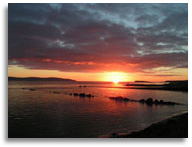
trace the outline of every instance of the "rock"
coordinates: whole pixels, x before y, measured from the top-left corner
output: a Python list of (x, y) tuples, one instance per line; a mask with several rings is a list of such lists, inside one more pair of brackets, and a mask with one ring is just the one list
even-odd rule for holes
[(55, 91), (52, 92), (55, 94), (59, 94), (61, 92)]
[(79, 97), (85, 97), (87, 95), (85, 93), (81, 93), (80, 92)]
[(90, 94), (88, 94), (85, 96), (91, 98), (93, 96)]
[(155, 99), (154, 104), (157, 105), (160, 103), (157, 99)]
[(89, 98), (94, 97), (94, 96), (90, 94), (81, 93), (77, 94), (79, 93), (72, 93), (74, 94), (70, 93), (70, 95), (82, 97), (88, 97)]
[(115, 98), (118, 100), (124, 100), (124, 98), (120, 96)]
[(164, 102), (165, 101), (161, 100), (160, 99), (159, 104), (164, 104)]
[(122, 99), (125, 101), (130, 101), (130, 99), (126, 98)]
[(84, 87), (84, 88), (88, 86), (84, 85), (79, 85), (80, 88)]
[(146, 101), (146, 104), (151, 105), (153, 104), (153, 99), (152, 98), (148, 98)]
[(169, 105), (175, 105), (176, 103), (168, 101), (169, 102), (164, 102), (164, 104)]
[(109, 99), (116, 99), (113, 97), (109, 97)]
[(147, 102), (143, 99), (140, 99), (139, 101), (140, 103), (144, 103)]
[(119, 100), (124, 100), (124, 98), (120, 96), (118, 97), (110, 97), (110, 99)]
[(79, 96), (79, 94), (77, 93), (73, 93), (73, 96)]
[(143, 99), (137, 100), (132, 99), (124, 98), (120, 96), (118, 97), (109, 97), (109, 99), (117, 100), (117, 101), (132, 102), (137, 102), (149, 105), (154, 105), (152, 104), (159, 105), (179, 105), (181, 104), (169, 101), (166, 102), (162, 100), (156, 100), (158, 99), (153, 100), (152, 98), (148, 98), (147, 100)]

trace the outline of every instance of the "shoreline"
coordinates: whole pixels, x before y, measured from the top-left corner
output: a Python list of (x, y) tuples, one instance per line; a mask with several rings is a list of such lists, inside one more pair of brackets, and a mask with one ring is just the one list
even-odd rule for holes
[(149, 90), (160, 90), (173, 91), (186, 92), (188, 92), (188, 89), (179, 89), (169, 88), (161, 87), (163, 88), (155, 87), (149, 87), (145, 86), (147, 87), (127, 87), (127, 89), (141, 89), (146, 90), (144, 89)]
[[(175, 116), (170, 117), (156, 123), (155, 123), (144, 129), (139, 131), (134, 131), (130, 133), (124, 134), (113, 133), (109, 136), (107, 137), (112, 138), (188, 138), (188, 112), (183, 112), (185, 113), (180, 113)], [(103, 136), (101, 137), (105, 137), (107, 136)]]
[(185, 81), (164, 81), (169, 83), (167, 84), (160, 85), (148, 84), (149, 85), (143, 84), (126, 84), (126, 86), (141, 86), (136, 88), (141, 89), (145, 89), (160, 90), (168, 90), (179, 91), (183, 91), (188, 92), (188, 80), (183, 80)]

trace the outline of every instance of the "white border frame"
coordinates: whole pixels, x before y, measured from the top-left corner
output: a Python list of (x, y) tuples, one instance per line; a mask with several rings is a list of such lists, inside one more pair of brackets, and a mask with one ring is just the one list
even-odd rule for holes
[[(96, 0), (92, 1), (88, 0), (46, 0), (35, 0), (31, 1), (21, 0), (14, 1), (16, 0), (1, 0), (1, 9), (2, 13), (0, 13), (1, 19), (0, 27), (1, 37), (0, 41), (1, 47), (0, 52), (0, 57), (1, 61), (0, 62), (1, 67), (0, 86), (1, 93), (0, 112), (1, 116), (0, 125), (1, 134), (0, 132), (0, 146), (15, 146), (21, 147), (28, 146), (26, 147), (37, 146), (44, 146), (49, 147), (53, 145), (63, 146), (64, 145), (75, 147), (75, 146), (82, 147), (93, 147), (104, 146), (117, 147), (118, 144), (123, 146), (127, 145), (137, 147), (143, 146), (152, 147), (159, 147), (173, 145), (176, 147), (183, 145), (188, 146), (192, 146), (192, 140), (190, 139), (191, 135), (191, 129), (192, 119), (190, 116), (190, 109), (192, 109), (191, 95), (190, 89), (192, 86), (191, 75), (190, 77), (191, 69), (191, 61), (192, 63), (191, 55), (191, 51), (188, 52), (188, 72), (189, 78), (188, 76), (189, 84), (188, 102), (189, 108), (189, 139), (176, 139), (178, 138), (171, 139), (165, 138), (167, 139), (108, 139), (64, 139), (66, 138), (58, 139), (7, 139), (7, 125), (8, 127), (7, 114), (8, 110), (7, 109), (8, 100), (7, 81), (7, 74), (8, 44), (7, 46), (8, 38), (8, 34), (7, 32), (8, 28), (7, 17), (8, 3), (88, 3), (92, 2), (97, 3), (188, 3), (188, 14), (189, 19), (188, 30), (188, 37), (191, 38), (192, 30), (189, 26), (192, 26), (192, 20), (191, 22), (192, 16), (191, 12), (192, 10), (192, 0)], [(188, 48), (192, 48), (192, 43), (188, 41)]]

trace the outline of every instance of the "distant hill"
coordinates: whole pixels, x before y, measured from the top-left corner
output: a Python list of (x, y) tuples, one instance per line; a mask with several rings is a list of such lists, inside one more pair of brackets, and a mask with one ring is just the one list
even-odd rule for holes
[[(188, 80), (183, 80), (178, 81), (164, 81), (167, 83), (163, 84), (139, 84), (141, 83), (137, 84), (133, 84), (131, 83), (124, 85), (127, 86), (128, 86), (133, 89), (147, 89), (166, 90), (182, 91), (186, 91), (187, 93), (188, 89)], [(129, 86), (139, 86), (140, 87), (131, 87)]]
[(174, 90), (179, 90), (188, 91), (188, 80), (182, 80), (184, 81), (181, 80), (179, 81), (164, 81), (169, 83), (167, 84), (165, 84), (165, 88), (167, 89)]
[(45, 78), (35, 77), (21, 77), (23, 78), (17, 77), (8, 77), (8, 80), (11, 81), (62, 81), (73, 82), (77, 82), (75, 80), (69, 79), (58, 78), (52, 77)]
[(188, 80), (177, 80), (173, 81), (166, 81), (164, 82), (175, 83), (188, 83)]

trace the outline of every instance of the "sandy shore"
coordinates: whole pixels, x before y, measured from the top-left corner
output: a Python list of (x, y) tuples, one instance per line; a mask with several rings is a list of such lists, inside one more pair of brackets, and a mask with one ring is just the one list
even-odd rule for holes
[(188, 112), (185, 113), (181, 114), (180, 114), (176, 116), (166, 119), (157, 123), (153, 124), (152, 125), (148, 127), (143, 130), (137, 132), (133, 132), (129, 134), (125, 134), (121, 135), (113, 133), (110, 137), (113, 138), (188, 138)]

